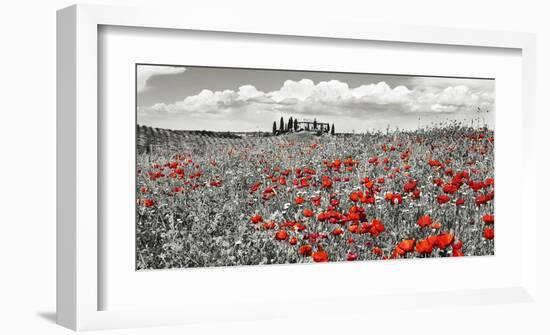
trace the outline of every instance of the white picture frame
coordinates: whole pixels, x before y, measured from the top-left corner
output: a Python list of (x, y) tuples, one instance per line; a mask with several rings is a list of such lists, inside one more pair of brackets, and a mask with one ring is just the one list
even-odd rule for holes
[[(521, 51), (522, 82), (521, 120), (523, 129), (521, 144), (523, 150), (522, 165), (525, 169), (534, 163), (535, 145), (534, 125), (535, 83), (535, 38), (534, 34), (456, 29), (401, 26), (365, 23), (336, 22), (302, 25), (298, 22), (288, 22), (283, 26), (276, 20), (236, 20), (230, 17), (213, 20), (199, 15), (184, 17), (172, 11), (90, 5), (76, 5), (58, 11), (57, 18), (57, 286), (57, 323), (71, 329), (82, 330), (165, 325), (204, 321), (244, 320), (261, 317), (261, 310), (270, 309), (272, 318), (288, 316), (287, 308), (291, 303), (269, 298), (259, 303), (250, 303), (237, 301), (223, 302), (236, 307), (225, 313), (212, 306), (213, 315), (206, 315), (201, 308), (187, 308), (184, 314), (181, 309), (168, 307), (157, 313), (138, 309), (130, 310), (100, 310), (98, 302), (100, 279), (98, 229), (98, 144), (100, 133), (98, 118), (98, 26), (116, 26), (224, 32), (290, 37), (363, 40), (441, 45), (515, 49)], [(512, 286), (477, 289), (418, 292), (410, 291), (391, 294), (368, 295), (369, 300), (344, 294), (314, 302), (316, 306), (352, 306), (360, 310), (391, 308), (414, 294), (415, 304), (400, 303), (402, 308), (419, 308), (418, 301), (422, 298), (422, 306), (436, 305), (438, 301), (452, 301), (444, 305), (463, 306), (501, 302), (523, 302), (536, 300), (536, 260), (530, 256), (536, 253), (535, 232), (539, 223), (535, 215), (535, 202), (520, 196), (535, 188), (534, 181), (524, 180), (519, 191), (521, 218), (520, 234), (521, 238), (521, 281)], [(395, 267), (405, 267), (399, 261)], [(215, 273), (223, 275), (223, 268)]]

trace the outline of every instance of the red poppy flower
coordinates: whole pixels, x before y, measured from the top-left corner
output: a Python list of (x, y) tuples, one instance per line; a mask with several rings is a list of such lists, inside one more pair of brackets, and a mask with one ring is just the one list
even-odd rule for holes
[(353, 160), (351, 157), (349, 157), (344, 161), (344, 165), (348, 166), (348, 167), (356, 165), (358, 162)]
[(274, 229), (276, 226), (277, 225), (273, 222), (267, 222), (263, 224), (263, 228), (267, 230)]
[(494, 215), (489, 214), (485, 214), (482, 218), (486, 225), (487, 224), (494, 224)]
[(433, 246), (435, 246), (437, 242), (438, 238), (438, 236), (431, 236), (433, 235), (429, 236), (425, 239)]
[(178, 193), (182, 192), (184, 188), (181, 186), (177, 186), (172, 189), (172, 190), (174, 193)]
[(453, 243), (454, 239), (454, 235), (449, 233), (443, 233), (437, 236), (437, 240), (435, 240), (435, 246), (436, 246), (441, 249), (445, 249)]
[(369, 231), (371, 235), (376, 236), (385, 231), (385, 227), (382, 222), (378, 219), (374, 219), (372, 222), (372, 224), (370, 226), (370, 231)]
[(358, 233), (359, 229), (359, 228), (358, 224), (353, 224), (348, 227), (348, 231), (352, 233)]
[(442, 227), (441, 223), (438, 222), (431, 225), (433, 226), (430, 226), (434, 229), (440, 229)]
[(441, 167), (444, 165), (438, 160), (432, 159), (428, 161), (428, 164), (432, 167)]
[(404, 240), (399, 243), (397, 247), (406, 253), (408, 252), (412, 252), (414, 249), (415, 244), (415, 240), (414, 239), (410, 239), (408, 240)]
[(323, 176), (322, 181), (322, 187), (325, 188), (331, 188), (333, 184), (332, 180), (327, 176)]
[(459, 240), (451, 246), (453, 247), (451, 248), (456, 249), (461, 249), (463, 245), (463, 242), (460, 240)]
[(302, 188), (309, 187), (309, 182), (307, 178), (304, 178), (300, 179), (299, 183), (298, 188)]
[(253, 184), (250, 189), (250, 193), (254, 193), (255, 192), (260, 188), (261, 184), (261, 182), (256, 182), (258, 183)]
[(458, 189), (457, 185), (450, 183), (443, 185), (443, 192), (451, 194), (457, 193)]
[(141, 194), (142, 193), (146, 193), (148, 192), (148, 188), (144, 186), (143, 185), (140, 189)]
[(461, 206), (465, 204), (465, 200), (461, 198), (460, 198), (458, 199), (457, 199), (455, 203), (457, 207), (458, 206)]
[(371, 158), (367, 161), (371, 164), (377, 165), (379, 162), (379, 160), (377, 156), (375, 156)]
[(376, 246), (372, 248), (372, 252), (377, 255), (380, 256), (382, 256), (383, 252), (381, 248), (380, 247), (376, 247)]
[(331, 235), (338, 236), (344, 233), (344, 231), (339, 227), (335, 229), (331, 232)]
[(311, 256), (312, 252), (312, 246), (307, 244), (306, 245), (302, 245), (298, 250), (298, 253), (303, 256), (306, 257), (307, 257)]
[(303, 171), (304, 171), (304, 173), (311, 175), (315, 175), (316, 173), (317, 172), (313, 169), (306, 167), (305, 167)]
[(296, 237), (292, 237), (289, 241), (290, 244), (292, 245), (296, 245), (298, 241)]
[(417, 181), (415, 180), (409, 180), (404, 186), (404, 192), (411, 192), (415, 190), (417, 186)]
[(369, 194), (364, 196), (360, 199), (362, 203), (367, 204), (374, 204), (375, 202), (375, 197)]
[(353, 261), (357, 260), (358, 256), (358, 254), (357, 253), (349, 252), (347, 255), (347, 261)]
[(385, 200), (391, 203), (392, 204), (401, 204), (403, 199), (402, 198), (401, 194), (397, 193), (389, 192), (385, 194)]
[(279, 240), (280, 241), (286, 240), (288, 237), (288, 233), (284, 230), (278, 230), (275, 235), (275, 239)]
[(144, 199), (143, 201), (143, 205), (146, 207), (150, 208), (154, 206), (154, 200), (150, 199)]
[(422, 228), (430, 225), (431, 223), (432, 225), (432, 220), (430, 216), (429, 215), (425, 215), (423, 216), (422, 216), (418, 219), (417, 224)]
[(318, 250), (312, 254), (313, 261), (316, 262), (327, 262), (329, 261), (329, 257), (327, 252), (323, 250)]
[(306, 226), (304, 224), (300, 223), (294, 223), (294, 225), (292, 227), (293, 230), (298, 231), (302, 231), (306, 229)]
[(470, 181), (470, 183), (468, 185), (471, 189), (477, 192), (478, 191), (486, 186), (484, 182), (483, 181), (479, 182), (475, 181)]
[(352, 202), (356, 202), (360, 200), (360, 199), (363, 195), (362, 192), (358, 191), (356, 192), (352, 192), (349, 197), (349, 198)]
[(494, 229), (492, 228), (485, 228), (484, 231), (484, 237), (489, 240), (495, 239), (494, 238)]
[(492, 200), (492, 196), (490, 194), (484, 195), (486, 194), (481, 194), (483, 195), (478, 195), (475, 200), (476, 205), (478, 205), (478, 206), (486, 203)]
[(464, 256), (464, 254), (461, 249), (453, 249), (452, 254), (453, 257), (460, 257)]
[(307, 208), (305, 210), (304, 208), (303, 215), (306, 217), (312, 217), (314, 214), (312, 210)]
[(159, 172), (150, 172), (148, 173), (150, 178), (150, 179), (154, 181), (160, 178), (166, 176), (163, 173)]
[(445, 194), (442, 194), (437, 196), (437, 202), (440, 204), (444, 204), (448, 202), (449, 200), (450, 202), (450, 197)]
[(433, 250), (433, 245), (426, 239), (422, 240), (420, 240), (416, 245), (416, 251), (420, 254), (431, 254)]
[(318, 206), (317, 207), (321, 205), (321, 197), (319, 196), (313, 196), (311, 200), (314, 206)]
[(256, 224), (263, 221), (263, 217), (261, 215), (257, 214), (255, 214), (255, 215), (251, 217), (251, 222), (255, 224)]
[(300, 197), (296, 197), (294, 201), (296, 205), (298, 205), (303, 204), (305, 200), (303, 199), (305, 198)]
[(262, 199), (264, 200), (268, 200), (272, 198), (277, 194), (274, 188), (272, 187), (268, 187), (263, 191), (262, 195)]
[(437, 178), (433, 180), (433, 183), (438, 186), (442, 186), (444, 183), (444, 181), (442, 179), (438, 178)]

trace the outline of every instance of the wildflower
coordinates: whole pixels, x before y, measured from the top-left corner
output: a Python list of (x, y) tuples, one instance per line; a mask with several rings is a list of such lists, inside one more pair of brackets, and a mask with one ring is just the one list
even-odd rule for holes
[(303, 210), (303, 215), (306, 217), (312, 217), (314, 214), (312, 210), (307, 208)]
[(490, 240), (494, 239), (494, 228), (485, 228), (484, 231), (484, 238)]
[(454, 239), (454, 235), (449, 233), (443, 233), (439, 235), (438, 235), (436, 240), (435, 241), (435, 246), (436, 246), (441, 249), (445, 249), (453, 243)]
[(489, 214), (485, 214), (482, 218), (482, 220), (483, 220), (485, 224), (494, 224), (494, 215)]
[(428, 226), (432, 224), (432, 220), (430, 216), (428, 215), (423, 215), (425, 216), (421, 216), (417, 221), (417, 223), (421, 228)]
[(418, 243), (416, 245), (416, 251), (420, 254), (431, 254), (433, 249), (433, 245), (426, 239), (425, 239), (418, 241)]
[(313, 261), (316, 262), (327, 262), (329, 261), (329, 257), (327, 252), (321, 249), (312, 254)]
[(275, 239), (279, 240), (280, 241), (286, 240), (288, 237), (288, 233), (284, 230), (278, 230), (275, 235)]
[(303, 245), (298, 249), (298, 253), (302, 256), (307, 257), (311, 256), (312, 252), (312, 248), (311, 245), (309, 245), (305, 244), (307, 245)]
[(255, 224), (256, 224), (263, 221), (263, 217), (261, 215), (257, 214), (255, 214), (255, 215), (251, 217), (251, 222)]
[(441, 194), (437, 196), (437, 202), (440, 204), (444, 204), (450, 201), (450, 197), (445, 194)]
[(305, 200), (303, 199), (305, 198), (300, 197), (296, 197), (294, 203), (295, 201), (296, 206), (297, 205), (303, 204)]

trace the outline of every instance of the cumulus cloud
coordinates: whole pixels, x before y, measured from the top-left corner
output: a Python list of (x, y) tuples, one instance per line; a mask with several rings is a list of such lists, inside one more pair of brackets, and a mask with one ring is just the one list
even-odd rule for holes
[(150, 78), (156, 75), (164, 75), (179, 74), (185, 72), (186, 69), (183, 67), (156, 66), (152, 65), (139, 65), (137, 68), (137, 89), (138, 93), (144, 91), (148, 89), (147, 82)]
[(206, 89), (197, 94), (171, 104), (159, 103), (143, 109), (143, 113), (168, 113), (172, 114), (185, 113), (186, 116), (217, 115), (218, 119), (226, 117), (239, 117), (258, 121), (281, 114), (292, 115), (299, 117), (331, 116), (351, 120), (372, 120), (372, 117), (388, 118), (400, 115), (414, 119), (413, 115), (438, 115), (464, 113), (475, 113), (477, 106), (492, 111), (494, 107), (494, 93), (491, 88), (471, 87), (467, 85), (442, 86), (444, 85), (430, 86), (421, 85), (408, 87), (403, 85), (392, 87), (383, 81), (353, 88), (346, 83), (337, 80), (323, 81), (316, 83), (309, 79), (303, 79), (299, 81), (286, 80), (278, 90), (267, 92), (262, 92), (252, 85), (243, 85), (236, 90), (212, 91)]

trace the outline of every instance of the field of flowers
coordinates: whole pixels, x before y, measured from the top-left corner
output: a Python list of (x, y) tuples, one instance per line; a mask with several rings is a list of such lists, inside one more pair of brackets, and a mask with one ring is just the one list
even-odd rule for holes
[(191, 133), (181, 137), (180, 143), (168, 146), (158, 145), (152, 150), (138, 152), (136, 190), (136, 269), (153, 269), (340, 261), (384, 260), (406, 258), (494, 255), (494, 135), (492, 130), (451, 124), (443, 128), (364, 134), (316, 135), (308, 133), (294, 133), (278, 136), (227, 138)]

